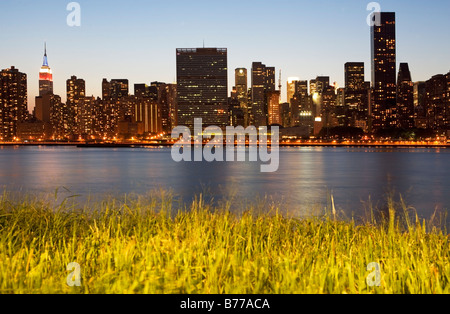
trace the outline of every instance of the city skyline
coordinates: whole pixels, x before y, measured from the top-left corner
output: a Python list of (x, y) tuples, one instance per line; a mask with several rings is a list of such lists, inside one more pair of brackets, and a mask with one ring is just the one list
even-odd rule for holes
[[(250, 70), (253, 62), (261, 62), (275, 67), (277, 71), (282, 70), (282, 101), (286, 101), (286, 84), (288, 77), (298, 77), (302, 80), (309, 80), (322, 75), (327, 76), (340, 87), (344, 86), (344, 64), (348, 62), (365, 62), (365, 80), (370, 81), (370, 27), (366, 24), (368, 2), (353, 1), (342, 3), (331, 3), (322, 0), (315, 3), (280, 1), (275, 7), (264, 1), (250, 1), (240, 6), (242, 17), (230, 13), (231, 8), (236, 9), (236, 2), (230, 2), (203, 7), (207, 2), (199, 1), (188, 7), (185, 16), (180, 17), (181, 11), (186, 5), (181, 2), (176, 11), (169, 13), (168, 8), (136, 0), (137, 5), (130, 8), (120, 7), (128, 22), (131, 13), (136, 14), (136, 21), (125, 25), (118, 20), (111, 21), (105, 17), (119, 17), (117, 2), (100, 3), (93, 4), (79, 0), (82, 10), (82, 24), (79, 28), (65, 25), (65, 19), (68, 13), (63, 5), (50, 1), (38, 3), (3, 1), (0, 5), (0, 11), (13, 13), (20, 9), (20, 18), (14, 21), (7, 16), (1, 20), (2, 29), (12, 30), (3, 33), (4, 50), (1, 60), (1, 68), (15, 67), (28, 75), (28, 110), (34, 109), (34, 99), (38, 94), (38, 71), (42, 63), (43, 43), (47, 42), (48, 63), (53, 71), (55, 94), (61, 95), (65, 101), (65, 83), (73, 74), (86, 80), (86, 94), (101, 97), (102, 79), (129, 79), (131, 85), (155, 81), (174, 82), (176, 78), (175, 47), (202, 47), (204, 39), (206, 47), (227, 47), (229, 56), (228, 65), (228, 93), (234, 85), (233, 69), (242, 67)], [(403, 61), (409, 64), (413, 81), (424, 81), (437, 74), (445, 74), (449, 69), (445, 56), (450, 54), (450, 47), (444, 36), (449, 22), (442, 13), (449, 4), (445, 3), (431, 8), (417, 1), (379, 1), (382, 11), (395, 11), (397, 16), (397, 69)], [(272, 13), (274, 23), (255, 22), (251, 9), (263, 17)], [(145, 27), (149, 20), (157, 26), (143, 37), (141, 28)], [(216, 16), (222, 17), (206, 31), (201, 26)], [(148, 13), (147, 7), (152, 7), (151, 19), (145, 19), (138, 9)], [(290, 8), (301, 8), (297, 12), (300, 18), (295, 23)], [(35, 23), (33, 13), (47, 23)], [(258, 26), (260, 31), (251, 38), (245, 35), (255, 31)], [(168, 28), (168, 23), (174, 19), (180, 22)], [(191, 27), (195, 28), (187, 38), (185, 32)], [(216, 10), (207, 18), (207, 8)], [(178, 26), (183, 22), (188, 25), (187, 30)], [(205, 19), (191, 23), (197, 16)], [(283, 17), (290, 22), (277, 23)], [(242, 16), (248, 16), (247, 22), (243, 22)], [(165, 22), (157, 22), (165, 17), (169, 19)], [(307, 12), (315, 18), (306, 18)], [(114, 22), (118, 25), (107, 30)], [(100, 9), (106, 16), (98, 15)], [(337, 31), (331, 25), (339, 25)], [(288, 27), (295, 24), (303, 27)], [(293, 40), (296, 36), (301, 40)]]

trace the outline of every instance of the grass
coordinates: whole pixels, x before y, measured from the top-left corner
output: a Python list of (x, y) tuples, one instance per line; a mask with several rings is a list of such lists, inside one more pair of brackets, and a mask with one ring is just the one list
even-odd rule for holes
[[(407, 215), (398, 216), (392, 202), (386, 215), (372, 215), (367, 222), (358, 225), (353, 221), (335, 219), (336, 211), (324, 216), (298, 219), (279, 214), (276, 210), (266, 214), (257, 214), (251, 210), (238, 214), (211, 207), (200, 199), (192, 203), (187, 210), (172, 214), (171, 201), (142, 200), (136, 201), (105, 201), (79, 210), (65, 202), (57, 207), (30, 197), (14, 202), (5, 194), (0, 200), (0, 293), (7, 294), (199, 294), (450, 294), (449, 236), (445, 232), (416, 217)], [(66, 280), (70, 273), (66, 266), (73, 261), (80, 265), (81, 287), (68, 287)], [(366, 280), (371, 273), (366, 266), (371, 263), (378, 263), (381, 268), (381, 286), (369, 287)]]

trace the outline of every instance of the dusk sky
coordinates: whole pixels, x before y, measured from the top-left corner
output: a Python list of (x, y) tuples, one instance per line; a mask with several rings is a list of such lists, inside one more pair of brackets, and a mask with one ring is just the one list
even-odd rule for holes
[[(34, 98), (38, 93), (38, 73), (42, 63), (44, 42), (47, 42), (48, 60), (54, 76), (54, 92), (65, 100), (65, 82), (72, 74), (86, 80), (87, 95), (101, 96), (101, 79), (129, 79), (131, 94), (135, 83), (149, 83), (153, 81), (176, 82), (176, 48), (192, 48), (205, 46), (228, 48), (229, 90), (234, 84), (234, 68), (244, 67), (251, 69), (252, 61), (260, 61), (277, 69), (277, 75), (281, 68), (283, 81), (282, 100), (286, 98), (286, 79), (293, 76), (308, 81), (319, 75), (327, 75), (340, 86), (344, 86), (344, 62), (366, 62), (366, 80), (370, 80), (370, 29), (366, 22), (369, 12), (366, 6), (372, 1), (352, 0), (316, 0), (312, 1), (296, 0), (223, 0), (180, 0), (158, 1), (131, 0), (127, 1), (105, 0), (77, 0), (81, 7), (81, 27), (69, 27), (66, 22), (68, 0), (0, 0), (0, 69), (14, 66), (28, 75), (29, 109), (34, 108)], [(382, 11), (397, 12), (397, 62), (409, 62), (413, 81), (426, 80), (435, 74), (447, 73), (450, 69), (449, 17), (450, 1), (446, 0), (420, 1), (416, 0), (389, 0), (379, 1)]]

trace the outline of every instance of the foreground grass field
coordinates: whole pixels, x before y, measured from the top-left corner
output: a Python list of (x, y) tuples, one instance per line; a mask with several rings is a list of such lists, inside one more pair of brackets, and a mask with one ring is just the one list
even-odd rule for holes
[[(170, 202), (108, 202), (81, 210), (64, 205), (51, 209), (49, 205), (35, 200), (11, 201), (5, 195), (0, 201), (0, 294), (15, 293), (88, 293), (203, 294), (233, 294), (364, 293), (438, 293), (450, 293), (449, 238), (447, 234), (414, 217), (397, 218), (392, 207), (383, 220), (372, 218), (366, 223), (357, 225), (351, 221), (337, 221), (333, 215), (317, 218), (296, 219), (283, 216), (274, 212), (264, 215), (245, 212), (238, 215), (224, 210), (212, 209), (201, 201), (194, 202), (188, 210), (171, 216)], [(73, 262), (80, 264), (81, 287), (68, 287), (67, 278), (71, 272), (66, 266)], [(369, 286), (366, 278), (373, 280), (378, 276), (366, 267), (371, 263), (379, 263), (380, 286)]]

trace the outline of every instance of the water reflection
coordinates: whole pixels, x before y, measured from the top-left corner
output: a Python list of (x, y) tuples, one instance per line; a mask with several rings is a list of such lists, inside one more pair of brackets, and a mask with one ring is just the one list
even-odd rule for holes
[(65, 147), (37, 147), (9, 148), (1, 147), (0, 152), (0, 186), (11, 191), (19, 190), (53, 194), (58, 187), (66, 187), (73, 194), (78, 194), (84, 197), (109, 194), (118, 196), (127, 193), (145, 194), (155, 189), (172, 190), (182, 201), (189, 202), (200, 193), (208, 200), (220, 202), (253, 203), (257, 200), (268, 205), (282, 202), (284, 207), (302, 214), (310, 211), (312, 205), (323, 209), (329, 202), (330, 193), (334, 196), (337, 208), (349, 214), (361, 212), (364, 203), (371, 198), (375, 204), (383, 204), (388, 193), (400, 194), (423, 215), (430, 216), (435, 209), (446, 210), (450, 206), (450, 170), (448, 166), (449, 150), (421, 149), (332, 148), (291, 148), (281, 149), (279, 171), (274, 173), (260, 173), (260, 163), (248, 162), (215, 163), (199, 162), (173, 162), (168, 148), (137, 149), (85, 149)]

